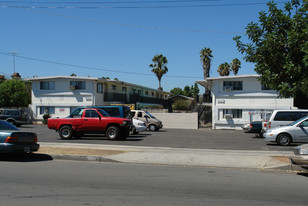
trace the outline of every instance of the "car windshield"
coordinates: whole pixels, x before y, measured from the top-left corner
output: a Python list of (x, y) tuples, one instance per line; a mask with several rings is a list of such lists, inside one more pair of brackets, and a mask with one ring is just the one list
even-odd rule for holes
[(109, 117), (110, 115), (108, 113), (101, 109), (97, 109), (98, 112), (104, 117)]
[(289, 126), (293, 126), (297, 124), (307, 118), (308, 116), (307, 116), (305, 117), (304, 117), (289, 124), (287, 125)]
[(9, 123), (5, 121), (0, 121), (0, 130), (18, 130), (16, 127)]
[(156, 118), (154, 116), (149, 113), (149, 112), (146, 111), (144, 112), (152, 118)]

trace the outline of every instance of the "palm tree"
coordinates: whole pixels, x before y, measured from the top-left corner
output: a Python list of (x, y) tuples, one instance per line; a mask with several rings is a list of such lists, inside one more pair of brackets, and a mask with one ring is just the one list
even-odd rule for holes
[(211, 60), (212, 56), (213, 58), (212, 54), (212, 50), (210, 48), (204, 47), (200, 52), (200, 60), (202, 63), (203, 70), (204, 74), (204, 79), (205, 79), (210, 76), (209, 73), (210, 72)]
[(161, 80), (162, 76), (168, 72), (168, 69), (166, 65), (168, 62), (167, 58), (161, 54), (157, 55), (155, 55), (152, 60), (153, 64), (150, 64), (149, 67), (153, 69), (151, 71), (156, 74), (157, 77), (159, 82), (159, 86), (158, 90), (161, 90), (162, 92), (163, 88), (161, 86)]
[(231, 70), (233, 71), (234, 75), (237, 75), (239, 68), (240, 70), (241, 64), (241, 63), (239, 59), (236, 58), (232, 60), (231, 65)]
[(229, 76), (230, 72), (230, 63), (229, 65), (226, 61), (225, 63), (219, 65), (217, 72), (221, 75), (219, 76)]

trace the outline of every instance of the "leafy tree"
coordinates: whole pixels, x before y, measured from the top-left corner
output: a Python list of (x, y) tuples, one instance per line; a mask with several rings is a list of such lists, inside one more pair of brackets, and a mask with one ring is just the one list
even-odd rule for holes
[(69, 76), (78, 76), (74, 73), (73, 73)]
[(199, 95), (200, 90), (197, 83), (195, 83), (195, 84), (191, 86), (192, 97), (194, 97), (194, 98)]
[(210, 72), (211, 60), (212, 56), (213, 58), (212, 54), (212, 50), (210, 48), (204, 47), (200, 52), (200, 59), (202, 63), (203, 71), (204, 75), (204, 79), (205, 79), (210, 76), (209, 73)]
[(233, 71), (234, 75), (237, 75), (239, 68), (240, 70), (241, 64), (241, 63), (239, 59), (236, 58), (232, 60), (231, 65), (231, 70)]
[(149, 67), (153, 69), (151, 71), (156, 74), (157, 77), (159, 82), (159, 90), (163, 90), (161, 86), (161, 80), (162, 76), (168, 72), (168, 67), (166, 66), (168, 62), (167, 58), (161, 54), (157, 55), (155, 55), (152, 60), (153, 64), (150, 64)]
[(183, 95), (183, 90), (181, 88), (177, 87), (171, 90), (170, 91), (171, 94), (174, 95)]
[(186, 85), (183, 90), (183, 95), (188, 97), (192, 97), (192, 93), (191, 88), (187, 85)]
[(27, 87), (23, 81), (18, 79), (13, 79), (11, 80), (7, 80), (0, 84), (0, 107), (28, 107), (30, 100), (29, 95), (30, 97), (29, 89), (28, 91)]
[(225, 63), (219, 65), (217, 72), (221, 75), (219, 76), (228, 76), (230, 73), (230, 63), (229, 65), (226, 61)]
[[(295, 97), (295, 105), (303, 108), (308, 108), (308, 92), (307, 94), (308, 85), (308, 17), (307, 13), (308, 9), (308, 0), (294, 0), (286, 3), (284, 9), (277, 8), (277, 4), (273, 2), (268, 2), (268, 12), (263, 11), (259, 13), (259, 23), (253, 22), (249, 23), (246, 28), (246, 33), (250, 43), (243, 43), (240, 36), (234, 37), (238, 51), (245, 55), (245, 60), (249, 62), (255, 63), (255, 70), (260, 76), (261, 83), (278, 91), (281, 97)], [(307, 101), (300, 101), (298, 100), (305, 97)], [(302, 104), (296, 105), (299, 102)]]

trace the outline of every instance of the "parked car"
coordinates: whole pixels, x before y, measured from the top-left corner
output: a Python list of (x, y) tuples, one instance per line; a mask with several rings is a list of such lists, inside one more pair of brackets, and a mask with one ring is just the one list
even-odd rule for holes
[(39, 144), (37, 143), (38, 137), (37, 139), (37, 134), (32, 132), (22, 132), (17, 128), (13, 125), (9, 123), (6, 121), (0, 120), (0, 153), (29, 153), (38, 151), (39, 147)]
[(308, 144), (305, 144), (295, 147), (293, 151), (296, 156), (290, 157), (290, 160), (291, 164), (300, 165), (302, 168), (307, 169), (308, 169)]
[(131, 127), (132, 123), (130, 119), (114, 117), (110, 117), (104, 110), (96, 108), (77, 108), (69, 117), (65, 118), (48, 118), (48, 128), (56, 130), (59, 134), (62, 139), (71, 139), (72, 137), (79, 138), (83, 136), (83, 134), (105, 134), (110, 140), (125, 139), (129, 134), (129, 128)]
[(149, 130), (152, 131), (157, 131), (162, 128), (163, 128), (163, 125), (161, 121), (149, 113), (149, 112), (141, 110), (131, 110), (131, 117), (134, 119), (140, 120), (144, 122)]
[(130, 134), (139, 134), (137, 133), (142, 132), (146, 130), (147, 129), (146, 125), (143, 121), (135, 119), (132, 120), (133, 124), (131, 131), (130, 129)]
[(292, 142), (308, 142), (308, 116), (307, 116), (293, 122), (290, 124), (286, 126), (277, 127), (270, 129), (267, 130), (263, 135), (265, 141), (275, 142), (280, 145), (284, 146), (288, 145)]
[(118, 117), (130, 119), (131, 118), (130, 113), (131, 112), (130, 107), (126, 106), (90, 106), (90, 108), (97, 108), (102, 109), (106, 112), (112, 117)]
[(274, 110), (269, 119), (264, 121), (263, 120), (262, 127), (263, 132), (264, 132), (269, 129), (279, 126), (282, 126), (287, 125), (303, 117), (308, 116), (308, 110)]
[(245, 133), (252, 133), (259, 134), (260, 137), (262, 137), (262, 132), (261, 134), (262, 126), (262, 121), (253, 121), (253, 122), (246, 124), (242, 125), (242, 128)]
[(26, 124), (27, 120), (27, 119), (23, 117), (21, 111), (17, 109), (11, 109), (1, 108), (0, 111), (0, 120), (4, 120), (18, 127), (22, 125), (22, 124)]

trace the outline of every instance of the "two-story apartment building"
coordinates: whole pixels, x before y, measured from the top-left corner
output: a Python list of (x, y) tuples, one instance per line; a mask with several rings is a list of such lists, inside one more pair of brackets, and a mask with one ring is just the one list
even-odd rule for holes
[(276, 109), (293, 109), (293, 98), (279, 98), (277, 92), (268, 88), (264, 87), (258, 79), (259, 75), (239, 75), (237, 76), (227, 76), (208, 78), (204, 80), (197, 81), (197, 83), (205, 87), (205, 89), (211, 91), (212, 99), (212, 129), (241, 129), (242, 125), (253, 121), (265, 119), (267, 115)]
[(27, 80), (32, 82), (32, 103), (30, 107), (32, 111), (34, 120), (42, 119), (43, 114), (48, 113), (55, 117), (67, 117), (76, 107), (87, 106), (109, 105), (114, 104), (128, 104), (133, 105), (138, 109), (145, 105), (150, 106), (166, 106), (168, 98), (169, 92), (166, 92), (138, 85), (116, 80), (87, 77), (67, 76), (52, 76), (50, 77), (38, 77), (29, 79)]

